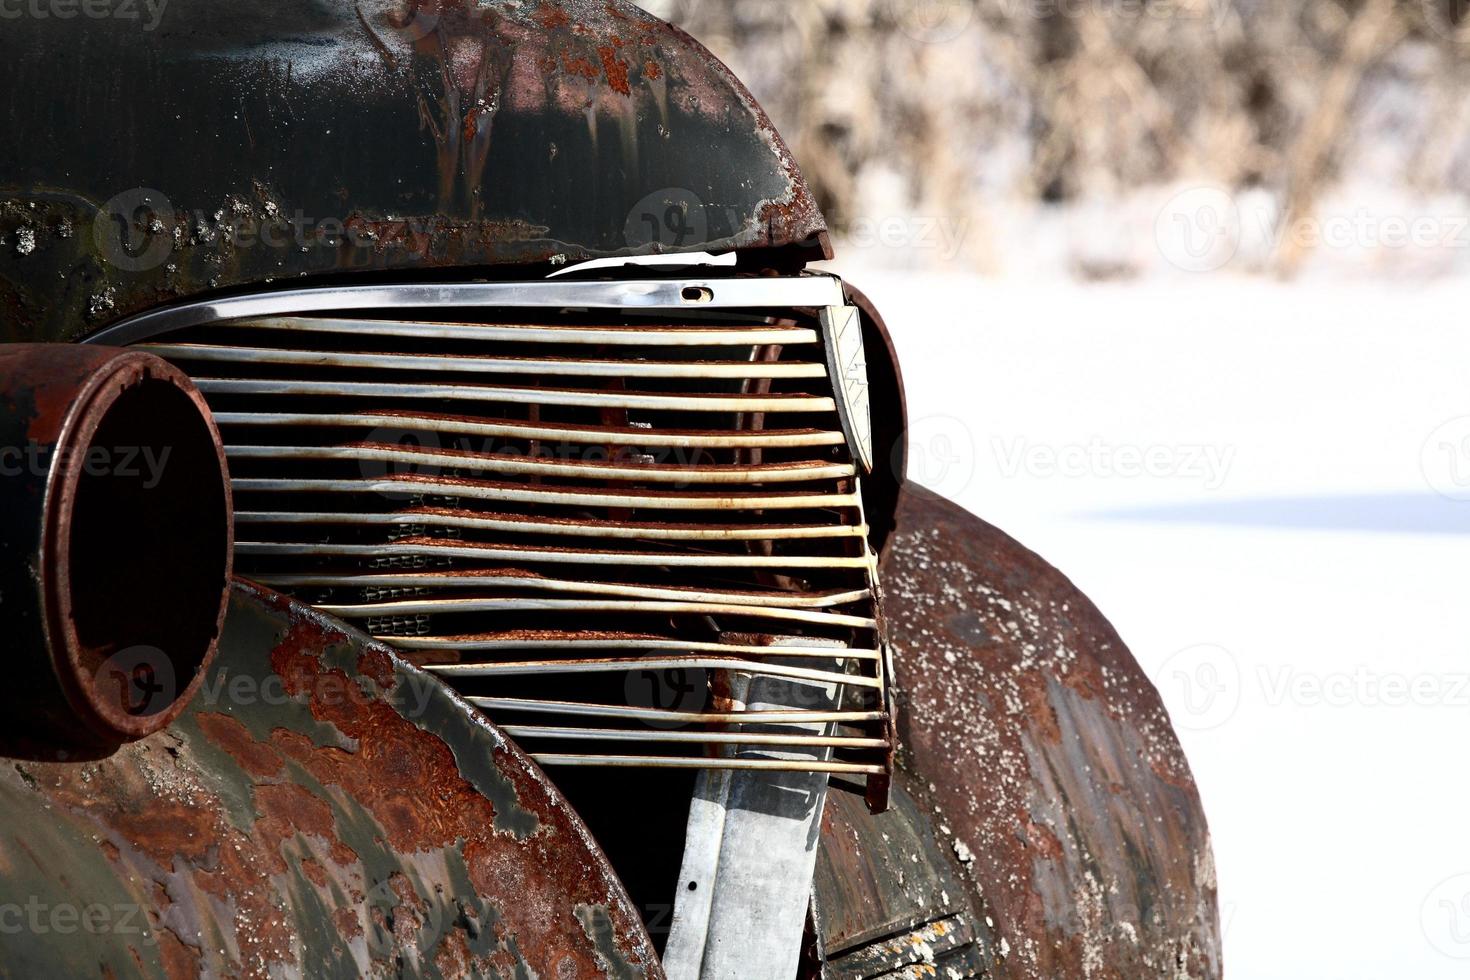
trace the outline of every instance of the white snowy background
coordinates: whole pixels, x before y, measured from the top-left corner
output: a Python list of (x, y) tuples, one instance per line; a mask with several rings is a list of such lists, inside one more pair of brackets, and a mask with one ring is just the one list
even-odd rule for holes
[(1470, 638), (1464, 625), (1470, 505), (1435, 490), (1470, 492), (1470, 339), (1458, 320), (1465, 290), (1455, 283), (1411, 291), (1373, 283), (1311, 288), (1228, 278), (1118, 286), (992, 280), (852, 270), (888, 318), (906, 374), (914, 454), (910, 473), (1013, 535), (1067, 573), (1110, 618), (1163, 695), (1195, 772), (1211, 827), (1219, 873), (1227, 975), (1236, 978), (1462, 978), (1470, 974), (1470, 772)]

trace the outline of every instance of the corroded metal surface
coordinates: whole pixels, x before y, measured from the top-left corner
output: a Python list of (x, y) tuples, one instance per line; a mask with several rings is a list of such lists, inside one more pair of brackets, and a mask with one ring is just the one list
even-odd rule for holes
[(230, 493), (223, 449), (203, 398), (181, 371), (156, 357), (139, 351), (57, 344), (0, 345), (0, 614), (8, 642), (6, 683), (0, 689), (0, 752), (52, 748), (103, 751), (160, 730), (178, 715), (205, 675), (224, 617), (232, 557)]
[(623, 0), (328, 0), (307, 4), (238, 0), (195, 0), (189, 3), (127, 5), (139, 19), (33, 16), (8, 21), (0, 37), (0, 90), (35, 94), (0, 108), (0, 231), (0, 340), (71, 339), (140, 310), (179, 298), (290, 277), (457, 269), (534, 263), (532, 274), (583, 258), (664, 252), (786, 249), (820, 258), (827, 250), (824, 221), (784, 143), (744, 86), (692, 38)]
[(884, 556), (885, 606), (895, 648), (902, 767), (915, 774), (919, 797), (960, 861), (975, 902), (994, 923), (998, 977), (1057, 978), (1220, 977), (1221, 961), (1215, 874), (1207, 827), (1192, 776), (1158, 695), (1107, 621), (1064, 576), (999, 531), (926, 491), (909, 486), (901, 498), (895, 534)]
[(403, 664), (389, 651), (298, 605), (246, 585), (236, 586), (216, 666), (187, 711), (169, 728), (98, 762), (3, 762), (0, 779), (0, 974), (16, 976), (358, 976), (362, 975), (657, 978), (663, 976), (636, 912), (582, 825), (539, 771), (498, 732), (436, 681)]
[(999, 954), (989, 925), (980, 915), (961, 881), (958, 860), (942, 838), (932, 814), (913, 798), (911, 777), (899, 772), (892, 785), (889, 810), (874, 815), (857, 794), (833, 791), (828, 794), (813, 885), (812, 914), (815, 941), (813, 970), (829, 980), (886, 976), (911, 967), (917, 976), (968, 977), (994, 966)]

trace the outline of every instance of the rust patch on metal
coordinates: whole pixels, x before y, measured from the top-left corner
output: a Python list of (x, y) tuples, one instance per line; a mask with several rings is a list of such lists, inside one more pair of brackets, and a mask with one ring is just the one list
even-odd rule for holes
[[(663, 976), (636, 912), (580, 822), (525, 757), (442, 685), (361, 636), (282, 598), (242, 584), (235, 590), (218, 661), (201, 694), (173, 725), (97, 763), (24, 763), (0, 768), (0, 888), (58, 902), (90, 897), (140, 909), (147, 936), (114, 930), (78, 945), (44, 933), (8, 938), (0, 960), (29, 973), (194, 976), (204, 973), (250, 977), (438, 971), (446, 976), (533, 975), (546, 977)], [(608, 934), (596, 941), (584, 931), (577, 909), (590, 905), (608, 910)]]
[[(328, 804), (298, 784), (269, 784), (257, 786), (254, 803), (260, 816), (254, 831), (271, 861), (272, 874), (283, 874), (288, 868), (280, 856), (282, 845), (296, 833), (314, 837), (328, 844), (331, 859), (337, 866), (348, 866), (357, 860), (357, 855), (336, 836), (334, 816)], [(311, 859), (319, 871), (325, 872), (325, 866), (315, 859)]]
[(278, 775), (286, 763), (278, 751), (254, 740), (246, 727), (233, 717), (219, 713), (198, 713), (195, 720), (204, 735), (230, 755), (246, 771), (255, 777), (266, 777)]
[(390, 689), (395, 682), (394, 675), (394, 665), (386, 650), (379, 648), (364, 649), (358, 660), (356, 666), (357, 672), (372, 679), (385, 689)]
[(568, 73), (580, 76), (589, 80), (596, 80), (599, 76), (598, 67), (589, 59), (585, 57), (574, 57), (569, 51), (563, 51), (561, 55), (562, 64)]
[(572, 19), (565, 9), (559, 6), (544, 2), (539, 6), (535, 15), (537, 21), (544, 30), (553, 31), (567, 27), (572, 24)]
[(619, 58), (616, 46), (606, 45), (597, 49), (602, 62), (603, 69), (610, 87), (621, 95), (631, 96), (631, 88), (629, 82), (629, 67)]
[(1189, 769), (1157, 693), (1106, 620), (1064, 576), (1002, 533), (929, 492), (907, 485), (900, 499), (896, 529), (881, 564), (900, 704), (901, 766), (913, 775), (978, 905), (996, 921), (997, 976), (1062, 978), (1161, 976), (1213, 979), (1222, 975), (1215, 875), (1207, 826)]

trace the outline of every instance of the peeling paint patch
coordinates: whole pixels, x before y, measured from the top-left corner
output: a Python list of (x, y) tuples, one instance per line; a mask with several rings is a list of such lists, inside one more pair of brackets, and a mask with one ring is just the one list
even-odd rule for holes
[(594, 944), (599, 962), (607, 976), (619, 980), (643, 980), (646, 974), (644, 969), (627, 961), (615, 942), (612, 921), (605, 907), (585, 905), (576, 906), (574, 913), (588, 939)]

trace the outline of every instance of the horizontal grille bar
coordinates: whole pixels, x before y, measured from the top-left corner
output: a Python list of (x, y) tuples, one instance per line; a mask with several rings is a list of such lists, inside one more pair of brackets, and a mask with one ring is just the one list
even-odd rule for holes
[(650, 331), (646, 328), (609, 327), (595, 328), (506, 324), (491, 325), (448, 323), (385, 321), (295, 317), (284, 319), (260, 319), (238, 322), (231, 325), (262, 329), (290, 330), (294, 332), (344, 333), (365, 336), (382, 335), (420, 339), (456, 340), (478, 342), (571, 344), (650, 347), (765, 346), (769, 345), (796, 346), (816, 344), (820, 338), (814, 330), (782, 327), (699, 329), (669, 327)]
[(651, 638), (597, 639), (580, 639), (573, 633), (559, 639), (496, 639), (470, 636), (450, 637), (412, 637), (396, 638), (393, 642), (407, 650), (507, 651), (598, 650), (656, 650), (702, 652), (717, 654), (737, 653), (755, 656), (816, 657), (832, 659), (839, 651), (842, 659), (863, 660), (879, 660), (879, 651), (866, 649), (823, 647), (765, 646)]
[(460, 599), (417, 599), (347, 605), (331, 603), (320, 604), (319, 608), (333, 615), (351, 619), (400, 615), (430, 614), (501, 613), (534, 611), (557, 612), (611, 612), (741, 616), (868, 629), (876, 628), (876, 621), (869, 617), (786, 609), (691, 602), (632, 602), (532, 599), (464, 598)]
[(236, 492), (426, 494), (523, 503), (596, 507), (702, 511), (745, 510), (838, 509), (858, 506), (860, 499), (855, 493), (810, 494), (755, 494), (743, 495), (723, 493), (689, 494), (643, 491), (635, 493), (616, 493), (576, 488), (541, 490), (514, 485), (420, 477), (402, 477), (393, 479), (318, 480), (294, 479), (234, 478), (231, 485)]
[(519, 388), (483, 385), (415, 384), (376, 382), (325, 382), (278, 379), (236, 379), (195, 377), (195, 385), (205, 394), (284, 396), (353, 396), (377, 398), (451, 400), (572, 407), (693, 412), (773, 412), (829, 413), (837, 411), (833, 398), (796, 395), (663, 395), (542, 388)]
[[(726, 670), (859, 687), (878, 687), (881, 682), (876, 679), (842, 673), (771, 664), (735, 658), (689, 657), (659, 658), (614, 658), (591, 660), (500, 662), (477, 664), (429, 665), (424, 668), (442, 676), (469, 677), (498, 677), (545, 673), (562, 674), (682, 669)], [(840, 648), (836, 650), (834, 659), (840, 659)]]
[(484, 588), (507, 588), (659, 600), (701, 602), (710, 604), (796, 608), (827, 608), (861, 601), (872, 596), (868, 589), (836, 593), (798, 594), (788, 592), (751, 594), (690, 589), (646, 587), (616, 583), (561, 580), (522, 575), (500, 575), (480, 572), (447, 571), (431, 573), (339, 575), (318, 573), (255, 576), (257, 582), (279, 588), (321, 586), (375, 589), (435, 587)]
[(785, 735), (763, 733), (721, 732), (671, 732), (558, 727), (552, 726), (527, 726), (512, 725), (503, 727), (507, 734), (517, 738), (543, 738), (548, 739), (623, 742), (719, 744), (831, 747), (836, 748), (883, 748), (887, 744), (883, 739), (849, 736)]
[(887, 770), (881, 765), (815, 761), (811, 760), (750, 759), (735, 757), (703, 757), (689, 758), (654, 756), (577, 755), (534, 753), (530, 757), (542, 766), (586, 766), (618, 768), (718, 769), (725, 770), (804, 772), (821, 772), (833, 774), (882, 775)]
[(489, 421), (450, 416), (380, 411), (369, 413), (306, 413), (218, 412), (214, 418), (219, 426), (345, 427), (390, 428), (486, 438), (557, 441), (584, 444), (704, 449), (761, 448), (794, 448), (842, 445), (845, 437), (838, 431), (807, 429), (745, 431), (741, 432), (655, 430), (651, 428), (550, 425), (504, 420)]
[(870, 560), (862, 557), (789, 556), (579, 551), (524, 547), (518, 548), (462, 543), (449, 544), (437, 539), (424, 539), (419, 541), (366, 545), (248, 542), (239, 542), (236, 553), (244, 555), (307, 555), (381, 557), (431, 555), (498, 561), (541, 563), (596, 564), (612, 563), (628, 566), (668, 567), (793, 569), (798, 568), (867, 568)]
[(559, 358), (513, 358), (478, 356), (460, 357), (448, 355), (333, 352), (193, 344), (152, 344), (141, 348), (162, 357), (205, 363), (276, 364), (429, 372), (485, 373), (514, 375), (676, 379), (727, 378), (740, 379), (817, 378), (826, 377), (827, 367), (818, 363), (753, 361), (719, 362), (600, 361)]
[(480, 707), (498, 711), (541, 713), (566, 716), (650, 721), (664, 723), (756, 724), (796, 725), (826, 723), (855, 724), (886, 721), (886, 714), (879, 711), (815, 711), (793, 710), (721, 712), (683, 711), (549, 700), (469, 696), (466, 700)]
[(680, 526), (604, 521), (583, 521), (540, 519), (522, 516), (478, 514), (471, 512), (428, 509), (410, 509), (391, 513), (319, 512), (236, 512), (236, 524), (284, 524), (369, 526), (374, 525), (395, 526), (412, 525), (514, 533), (668, 541), (767, 541), (867, 537), (867, 525), (765, 525), (743, 526), (696, 525)]
[(715, 466), (619, 463), (598, 461), (568, 462), (533, 457), (359, 445), (338, 447), (284, 446), (231, 446), (225, 448), (230, 459), (315, 460), (391, 463), (495, 473), (590, 480), (620, 480), (646, 482), (723, 484), (799, 482), (850, 478), (856, 474), (852, 464), (794, 463), (741, 466)]

